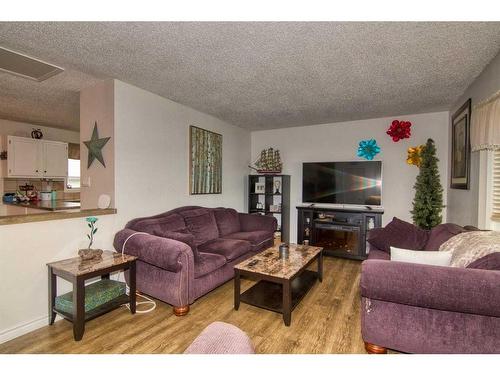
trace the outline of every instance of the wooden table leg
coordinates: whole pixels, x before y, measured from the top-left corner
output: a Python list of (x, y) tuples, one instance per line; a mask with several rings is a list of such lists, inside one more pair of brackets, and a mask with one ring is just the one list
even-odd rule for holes
[(234, 309), (237, 310), (239, 309), (240, 303), (240, 274), (238, 270), (236, 269), (235, 268), (234, 285)]
[(73, 329), (74, 337), (75, 341), (80, 341), (83, 336), (85, 328), (85, 287), (84, 278), (77, 278), (73, 282)]
[(49, 325), (53, 325), (56, 317), (56, 314), (54, 310), (55, 304), (55, 299), (57, 295), (57, 283), (56, 276), (53, 272), (51, 267), (49, 265), (48, 270), (48, 317)]
[(321, 283), (323, 279), (323, 254), (322, 250), (319, 254), (318, 259), (318, 278)]
[(136, 314), (136, 262), (134, 261), (130, 263), (129, 274), (129, 288), (130, 306), (130, 310), (132, 314)]
[(292, 299), (291, 294), (291, 280), (284, 280), (283, 285), (283, 318), (285, 325), (286, 326), (290, 326), (291, 322)]

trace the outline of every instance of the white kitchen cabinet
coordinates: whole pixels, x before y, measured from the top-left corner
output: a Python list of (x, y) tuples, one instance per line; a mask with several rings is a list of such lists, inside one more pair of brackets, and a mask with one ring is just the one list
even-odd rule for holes
[(43, 168), (42, 170), (44, 178), (66, 177), (68, 170), (68, 144), (59, 142), (47, 141), (42, 141), (43, 152), (43, 156), (42, 160)]
[(43, 178), (63, 178), (67, 176), (68, 153), (68, 147), (67, 143), (52, 141), (47, 141), (15, 136), (7, 136), (5, 141), (7, 150), (7, 164), (6, 168), (2, 168), (2, 177)]

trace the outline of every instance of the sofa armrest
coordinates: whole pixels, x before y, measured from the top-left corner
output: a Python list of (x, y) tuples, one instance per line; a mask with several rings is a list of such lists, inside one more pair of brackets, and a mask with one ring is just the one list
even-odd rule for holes
[(259, 231), (259, 230), (271, 232), (275, 232), (277, 228), (277, 219), (273, 216), (261, 215), (253, 214), (239, 213), (239, 217), (240, 225), (242, 231)]
[(500, 317), (500, 272), (498, 271), (425, 265), (383, 260), (367, 260), (362, 263), (361, 286), (361, 295), (367, 298), (420, 307), (482, 315)]
[(128, 239), (125, 246), (124, 253), (138, 257), (142, 261), (156, 266), (171, 272), (179, 273), (182, 268), (189, 266), (184, 264), (187, 261), (193, 262), (193, 254), (190, 246), (182, 242), (167, 238), (160, 237), (145, 233), (139, 232), (129, 229), (123, 229), (116, 234), (114, 240), (114, 247), (117, 252), (121, 253), (124, 242)]

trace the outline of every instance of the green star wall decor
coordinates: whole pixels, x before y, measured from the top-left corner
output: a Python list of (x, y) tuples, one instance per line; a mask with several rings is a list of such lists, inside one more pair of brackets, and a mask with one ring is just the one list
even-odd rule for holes
[(105, 163), (102, 154), (102, 149), (105, 145), (110, 139), (112, 137), (99, 138), (97, 126), (97, 121), (95, 123), (91, 139), (83, 142), (88, 149), (88, 163), (87, 168), (91, 168), (90, 167), (92, 163), (96, 158), (105, 168)]

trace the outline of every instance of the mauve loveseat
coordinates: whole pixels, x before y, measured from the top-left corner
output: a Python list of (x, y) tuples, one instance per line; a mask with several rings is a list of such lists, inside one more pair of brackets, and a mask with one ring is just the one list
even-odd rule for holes
[(125, 243), (124, 253), (137, 256), (137, 290), (172, 305), (174, 313), (179, 316), (187, 314), (190, 306), (195, 300), (234, 277), (234, 265), (273, 245), (275, 231), (278, 223), (274, 217), (239, 213), (235, 209), (225, 208), (207, 208), (196, 206), (185, 206), (154, 216), (135, 219), (127, 223), (126, 227), (115, 235), (114, 246), (116, 251), (121, 252)]
[[(369, 252), (368, 259), (362, 263), (361, 286), (361, 316), (362, 336), (368, 353), (385, 353), (387, 348), (406, 353), (500, 353), (500, 253), (493, 253), (475, 261), (466, 268), (446, 267), (390, 261), (390, 252), (384, 251), (368, 243)], [(443, 224), (430, 232), (429, 238), (422, 251), (434, 251), (456, 231), (457, 235), (462, 229), (453, 224)], [(370, 230), (369, 238), (376, 235), (381, 229)]]

